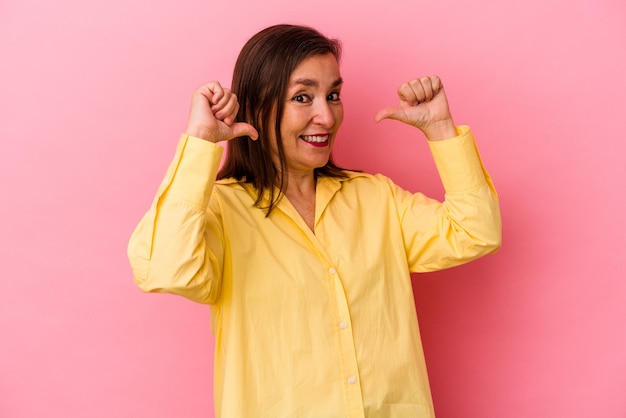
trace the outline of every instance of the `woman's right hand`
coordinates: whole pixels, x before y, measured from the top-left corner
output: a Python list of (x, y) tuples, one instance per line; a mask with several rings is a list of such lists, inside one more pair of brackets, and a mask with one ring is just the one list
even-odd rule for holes
[(185, 133), (214, 143), (224, 141), (243, 136), (248, 136), (255, 141), (258, 137), (258, 132), (251, 124), (235, 121), (239, 108), (237, 97), (230, 90), (221, 86), (219, 82), (213, 81), (200, 87), (193, 93), (190, 113)]

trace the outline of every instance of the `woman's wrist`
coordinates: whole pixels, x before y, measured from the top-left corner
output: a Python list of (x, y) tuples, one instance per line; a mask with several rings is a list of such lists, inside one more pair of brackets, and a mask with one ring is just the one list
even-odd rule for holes
[(438, 121), (424, 128), (423, 131), (429, 141), (438, 141), (453, 138), (457, 136), (456, 126), (451, 118), (442, 121)]

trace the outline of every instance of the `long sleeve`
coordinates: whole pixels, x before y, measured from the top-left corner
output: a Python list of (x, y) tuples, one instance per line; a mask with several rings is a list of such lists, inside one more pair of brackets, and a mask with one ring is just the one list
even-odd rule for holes
[(416, 272), (439, 270), (461, 264), (498, 250), (501, 244), (501, 220), (497, 193), (489, 176), (484, 168), (469, 126), (457, 127), (458, 136), (447, 140), (429, 142), (432, 154), (445, 190), (445, 201), (441, 203), (427, 198), (420, 194), (411, 194), (399, 189), (395, 189), (410, 270)]
[(219, 295), (223, 252), (223, 232), (219, 216), (208, 209), (209, 203), (223, 151), (222, 147), (204, 140), (183, 134), (179, 140), (175, 156), (168, 169), (149, 210), (143, 217), (131, 236), (128, 247), (128, 256), (133, 271), (135, 283), (145, 292), (160, 292), (177, 294), (201, 303), (213, 303)]

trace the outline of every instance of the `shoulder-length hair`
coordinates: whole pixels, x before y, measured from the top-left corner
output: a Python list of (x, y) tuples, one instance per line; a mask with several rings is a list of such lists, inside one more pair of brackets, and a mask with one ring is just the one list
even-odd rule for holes
[[(281, 119), (286, 98), (286, 90), (291, 74), (302, 61), (312, 56), (331, 54), (339, 61), (341, 56), (341, 45), (338, 40), (328, 38), (310, 27), (283, 24), (269, 27), (254, 35), (243, 47), (236, 62), (231, 88), (238, 98), (240, 107), (236, 121), (251, 123), (259, 133), (259, 138), (255, 141), (246, 136), (229, 140), (227, 155), (224, 165), (218, 173), (217, 179), (233, 178), (252, 185), (257, 191), (255, 206), (267, 210), (267, 217), (282, 197), (287, 185), (286, 169), (287, 164), (281, 137)], [(314, 170), (315, 176), (346, 177), (342, 169), (335, 165), (331, 157), (326, 165)], [(268, 135), (273, 129), (276, 138), (280, 167), (275, 167), (271, 157)], [(266, 195), (269, 197), (267, 205), (260, 206)]]

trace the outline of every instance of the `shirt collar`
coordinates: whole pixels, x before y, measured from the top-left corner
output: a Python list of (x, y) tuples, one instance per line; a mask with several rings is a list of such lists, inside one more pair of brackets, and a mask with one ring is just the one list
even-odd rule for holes
[[(364, 177), (368, 174), (352, 171), (345, 171), (346, 177), (342, 178), (323, 176), (318, 177), (316, 188), (316, 200), (321, 203), (321, 208), (325, 208), (328, 203), (336, 192), (341, 189), (342, 183), (360, 177)], [(255, 201), (256, 199), (256, 191), (251, 185), (245, 182), (245, 179), (239, 180), (232, 178), (227, 178), (216, 181), (216, 184), (239, 188), (246, 191)], [(261, 202), (261, 207), (269, 205), (270, 192), (266, 191)]]

